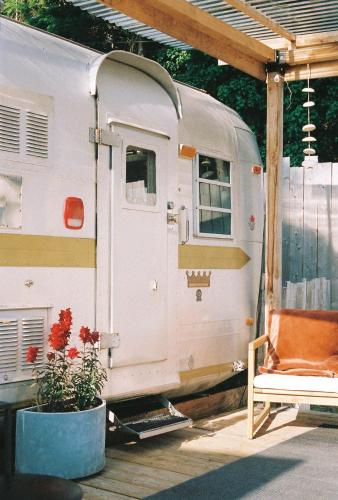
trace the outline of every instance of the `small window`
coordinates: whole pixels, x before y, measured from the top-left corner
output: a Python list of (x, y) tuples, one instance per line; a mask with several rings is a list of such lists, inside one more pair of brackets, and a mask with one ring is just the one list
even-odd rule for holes
[(141, 205), (152, 206), (156, 206), (156, 155), (154, 151), (144, 149), (134, 146), (128, 146), (126, 150), (126, 198), (129, 203)]
[(230, 236), (232, 232), (231, 223), (232, 212), (231, 209), (231, 173), (230, 162), (220, 159), (199, 154), (198, 159), (197, 185), (198, 185), (197, 213), (198, 235), (207, 235)]

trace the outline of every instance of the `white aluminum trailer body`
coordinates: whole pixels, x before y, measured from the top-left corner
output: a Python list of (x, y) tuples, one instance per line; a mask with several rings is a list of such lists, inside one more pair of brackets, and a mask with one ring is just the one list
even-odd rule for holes
[[(65, 40), (0, 17), (0, 274), (0, 400), (23, 401), (30, 397), (31, 369), (25, 361), (25, 351), (31, 343), (41, 346), (41, 363), (47, 352), (48, 330), (61, 308), (72, 307), (75, 333), (82, 324), (97, 329), (103, 334), (99, 354), (109, 376), (103, 394), (109, 399), (119, 399), (150, 394), (180, 395), (213, 386), (233, 373), (233, 362), (246, 359), (247, 344), (253, 333), (260, 277), (263, 227), (263, 177), (259, 169), (260, 159), (254, 136), (236, 113), (201, 91), (173, 82), (167, 72), (156, 63), (135, 55), (118, 51), (104, 55)], [(82, 228), (66, 228), (64, 208), (68, 198), (83, 200), (84, 219)], [(195, 147), (197, 154), (184, 157), (178, 153), (181, 144)]]

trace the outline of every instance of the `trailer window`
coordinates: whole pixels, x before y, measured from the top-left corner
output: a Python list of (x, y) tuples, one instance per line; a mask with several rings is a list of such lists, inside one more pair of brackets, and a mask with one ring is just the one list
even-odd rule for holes
[(128, 146), (126, 150), (126, 198), (129, 203), (143, 205), (152, 206), (156, 205), (156, 155), (154, 151), (144, 149), (134, 146)]
[(199, 154), (197, 162), (197, 174), (196, 179), (197, 187), (197, 219), (198, 235), (231, 236), (231, 220), (232, 216), (231, 203), (231, 167), (230, 162), (220, 159)]

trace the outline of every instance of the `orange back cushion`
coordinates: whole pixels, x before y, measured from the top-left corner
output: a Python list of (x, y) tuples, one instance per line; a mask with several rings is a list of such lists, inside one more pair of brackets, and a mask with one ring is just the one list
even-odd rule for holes
[[(271, 311), (269, 318), (269, 342), (264, 367), (260, 367), (260, 373), (272, 372), (305, 375), (316, 375), (333, 376), (338, 375), (338, 311), (305, 310), (293, 309), (283, 309), (279, 311)], [(312, 373), (306, 372), (310, 369)]]

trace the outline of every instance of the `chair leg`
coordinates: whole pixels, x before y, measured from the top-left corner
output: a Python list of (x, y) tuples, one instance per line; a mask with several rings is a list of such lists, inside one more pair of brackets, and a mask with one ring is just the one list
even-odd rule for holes
[(254, 409), (253, 392), (253, 388), (249, 387), (248, 388), (248, 399), (247, 428), (247, 436), (249, 439), (253, 439), (254, 429)]

